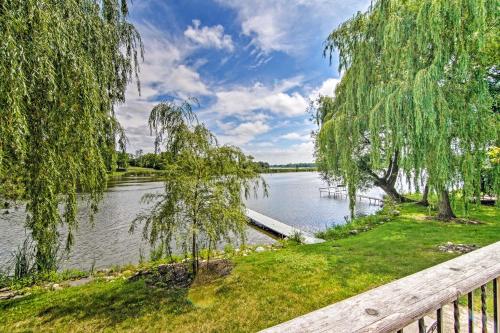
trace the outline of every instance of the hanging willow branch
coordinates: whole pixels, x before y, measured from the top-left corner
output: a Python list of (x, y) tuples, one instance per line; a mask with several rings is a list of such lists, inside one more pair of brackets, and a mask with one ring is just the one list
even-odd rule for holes
[[(64, 223), (68, 229), (67, 248), (72, 245), (72, 232), (76, 226), (77, 190), (88, 193), (91, 208), (95, 211), (106, 183), (106, 166), (111, 166), (116, 144), (116, 135), (121, 128), (116, 120), (113, 109), (116, 103), (124, 102), (126, 86), (134, 77), (138, 80), (138, 64), (143, 55), (143, 46), (138, 32), (127, 20), (128, 10), (126, 0), (85, 0), (81, 1), (31, 0), (2, 0), (0, 4), (0, 156), (0, 195), (9, 198), (20, 196), (27, 200), (28, 217), (26, 223), (37, 246), (36, 257), (38, 269), (42, 271), (55, 269), (55, 253), (58, 241), (57, 224)], [(63, 204), (63, 213), (58, 209), (59, 204)]]
[[(399, 152), (399, 164), (406, 176), (417, 178), (424, 173), (428, 176), (431, 187), (439, 191), (445, 191), (458, 184), (462, 187), (464, 199), (480, 195), (480, 168), (487, 150), (499, 138), (496, 130), (498, 118), (492, 111), (492, 98), (487, 80), (488, 72), (499, 63), (498, 53), (491, 54), (492, 42), (496, 39), (498, 46), (498, 2), (494, 0), (380, 0), (373, 3), (368, 12), (358, 14), (330, 34), (326, 42), (324, 52), (331, 57), (336, 49), (339, 53), (339, 71), (344, 75), (336, 90), (336, 98), (320, 116), (321, 129), (318, 138), (319, 152), (332, 168), (336, 168), (352, 190), (360, 184), (361, 174), (357, 147), (366, 146), (366, 139), (370, 142), (369, 156), (371, 165), (376, 167), (387, 164), (395, 152)], [(355, 193), (350, 190), (351, 200)]]

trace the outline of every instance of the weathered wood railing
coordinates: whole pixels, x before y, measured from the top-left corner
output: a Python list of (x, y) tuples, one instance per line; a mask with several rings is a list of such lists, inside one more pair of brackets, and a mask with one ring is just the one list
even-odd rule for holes
[[(478, 326), (481, 332), (487, 332), (488, 326), (495, 333), (499, 333), (499, 295), (500, 259), (500, 242), (490, 245), (417, 273), (299, 317), (262, 331), (267, 333), (318, 332), (333, 332), (337, 333), (360, 332), (417, 332), (421, 333), (432, 332), (473, 332)], [(480, 312), (476, 317), (473, 305), (473, 292), (480, 288)], [(443, 318), (443, 309), (452, 303), (451, 323), (447, 323)], [(487, 291), (492, 287), (493, 313), (487, 311)], [(459, 297), (467, 294), (467, 309), (459, 305)], [(475, 320), (479, 318), (480, 326)]]

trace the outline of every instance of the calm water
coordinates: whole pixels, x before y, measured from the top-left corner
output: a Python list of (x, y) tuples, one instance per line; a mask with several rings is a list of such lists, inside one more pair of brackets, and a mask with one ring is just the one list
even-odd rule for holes
[[(143, 194), (161, 190), (163, 184), (141, 178), (132, 178), (110, 183), (95, 219), (95, 225), (91, 226), (88, 222), (87, 211), (82, 208), (79, 212), (80, 225), (75, 234), (75, 244), (69, 257), (61, 259), (61, 266), (65, 268), (78, 268), (88, 270), (95, 262), (95, 267), (100, 268), (118, 264), (137, 263), (141, 252), (147, 257), (149, 250), (149, 245), (141, 239), (140, 229), (133, 234), (128, 232), (131, 222), (140, 211), (148, 208), (139, 202)], [(316, 173), (300, 173), (272, 174), (264, 176), (270, 187), (269, 197), (250, 198), (247, 203), (249, 208), (304, 230), (312, 232), (322, 230), (331, 225), (345, 223), (345, 217), (349, 215), (348, 201), (319, 196), (318, 188), (324, 186)], [(6, 268), (11, 260), (13, 251), (19, 246), (26, 237), (23, 225), (25, 217), (24, 209), (10, 209), (8, 214), (0, 214), (0, 268)], [(273, 242), (272, 238), (250, 227), (246, 229), (248, 242), (252, 244), (267, 244)], [(371, 214), (379, 208), (363, 203), (358, 203), (356, 214)], [(379, 192), (371, 190), (373, 196), (380, 196)]]
[[(345, 223), (345, 219), (350, 216), (349, 205), (349, 201), (344, 199), (329, 197), (324, 194), (320, 198), (319, 188), (326, 186), (319, 177), (318, 173), (312, 172), (296, 173), (268, 174), (264, 176), (269, 186), (269, 196), (265, 198), (261, 196), (256, 199), (252, 197), (248, 200), (247, 205), (249, 208), (305, 231), (311, 232), (315, 232), (323, 230), (333, 225)], [(371, 214), (377, 211), (379, 207), (371, 205), (364, 201), (362, 202), (357, 202), (355, 214), (360, 215), (366, 215)], [(372, 189), (364, 193), (376, 197), (382, 197), (382, 193), (377, 189)]]

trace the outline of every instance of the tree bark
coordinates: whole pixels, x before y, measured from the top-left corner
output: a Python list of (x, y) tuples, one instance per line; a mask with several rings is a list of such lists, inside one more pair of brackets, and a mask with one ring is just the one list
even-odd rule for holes
[(405, 202), (410, 202), (413, 201), (409, 199), (400, 194), (395, 188), (395, 186), (388, 183), (383, 179), (380, 179), (375, 181), (375, 185), (379, 187), (390, 197), (395, 201), (400, 203)]
[(193, 274), (196, 275), (198, 271), (198, 262), (196, 246), (196, 236), (195, 231), (193, 231), (192, 238), (192, 264)]
[(429, 185), (427, 182), (426, 184), (423, 192), (422, 199), (417, 203), (424, 206), (428, 206), (429, 205), (428, 198), (429, 189)]
[(403, 202), (413, 202), (413, 200), (407, 198), (402, 195), (397, 191), (395, 187), (399, 171), (398, 156), (400, 152), (396, 151), (391, 159), (390, 163), (388, 168), (382, 177), (378, 176), (375, 172), (371, 170), (369, 166), (365, 162), (362, 167), (372, 178), (375, 186), (379, 187), (390, 197), (395, 201), (400, 203)]
[(447, 190), (442, 190), (440, 193), (440, 197), (438, 205), (438, 213), (437, 218), (441, 220), (447, 221), (452, 219), (456, 217), (454, 213), (453, 212), (450, 201), (449, 194)]

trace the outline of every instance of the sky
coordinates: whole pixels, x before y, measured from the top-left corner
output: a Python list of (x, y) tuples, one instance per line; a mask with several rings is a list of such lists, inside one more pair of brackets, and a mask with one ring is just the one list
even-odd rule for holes
[(151, 109), (160, 101), (181, 101), (193, 97), (200, 103), (195, 108), (198, 117), (217, 137), (221, 143), (239, 146), (246, 153), (254, 156), (256, 160), (277, 164), (312, 162), (314, 145), (310, 133), (317, 128), (307, 111), (309, 104), (320, 95), (332, 95), (339, 78), (336, 56), (330, 66), (329, 60), (323, 57), (323, 44), (329, 33), (343, 21), (368, 8), (370, 0), (139, 0), (134, 0), (130, 6), (130, 20), (140, 32), (145, 48), (145, 58), (140, 71), (141, 95), (137, 91), (135, 82), (128, 87), (125, 104), (119, 106), (117, 116), (126, 131), (129, 142), (127, 150), (132, 153), (140, 149), (146, 152), (154, 151), (153, 139), (150, 135), (147, 120)]

